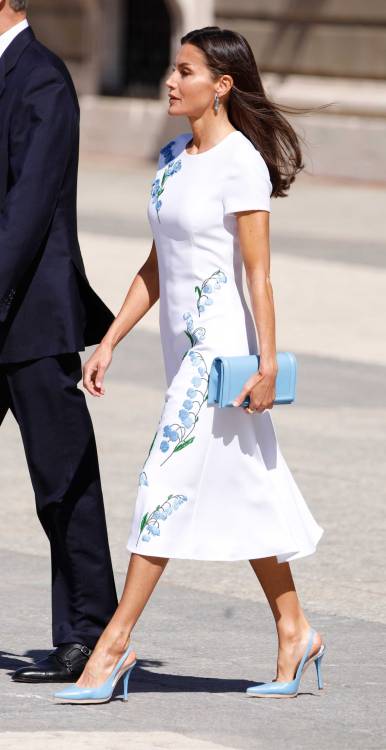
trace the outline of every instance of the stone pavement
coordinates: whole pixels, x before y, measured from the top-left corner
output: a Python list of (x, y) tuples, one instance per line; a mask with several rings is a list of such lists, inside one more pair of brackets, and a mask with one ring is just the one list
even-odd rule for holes
[[(76, 750), (87, 750), (91, 747), (95, 750), (125, 750), (129, 747), (135, 750), (148, 750), (152, 748), (156, 750), (168, 750), (173, 747), (179, 750), (223, 750), (225, 746), (196, 739), (191, 739), (172, 732), (116, 732), (112, 733), (100, 731), (79, 733), (73, 732), (35, 732), (28, 741), (28, 749), (33, 750), (40, 750), (44, 746), (45, 750), (68, 750), (69, 745), (75, 743)], [(25, 744), (25, 735), (21, 733), (5, 733), (0, 739), (0, 748), (6, 750), (17, 750)]]
[[(277, 310), (279, 348), (294, 349), (300, 363), (297, 405), (275, 409), (273, 414), (282, 450), (317, 520), (326, 530), (316, 555), (293, 563), (293, 571), (307, 615), (326, 638), (325, 691), (317, 692), (313, 666), (307, 673), (296, 701), (263, 701), (247, 699), (243, 692), (250, 683), (273, 677), (276, 645), (272, 619), (248, 563), (171, 562), (134, 634), (140, 662), (132, 678), (129, 704), (116, 700), (105, 706), (57, 706), (51, 701), (53, 687), (13, 684), (8, 677), (11, 670), (46, 651), (50, 644), (48, 547), (35, 517), (33, 498), (16, 424), (8, 417), (0, 433), (1, 474), (0, 537), (2, 608), (0, 649), (0, 748), (112, 748), (194, 750), (277, 748), (384, 750), (386, 727), (384, 712), (385, 675), (386, 587), (383, 571), (385, 538), (384, 504), (386, 415), (384, 323), (386, 311), (385, 188), (317, 181), (305, 176), (299, 179), (288, 199), (272, 203), (272, 274)], [(126, 545), (138, 476), (163, 403), (164, 380), (156, 312), (154, 308), (118, 348), (107, 381), (106, 398), (90, 402), (99, 447), (110, 539), (118, 586), (122, 586), (127, 563)], [(79, 204), (82, 247), (90, 279), (115, 311), (151, 246), (145, 204), (154, 168), (100, 161), (82, 163)]]

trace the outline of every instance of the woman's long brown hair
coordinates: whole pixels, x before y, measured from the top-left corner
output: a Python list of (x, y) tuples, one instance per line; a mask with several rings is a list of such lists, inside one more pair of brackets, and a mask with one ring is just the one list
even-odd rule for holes
[(284, 197), (297, 174), (303, 167), (302, 155), (298, 136), (282, 113), (295, 114), (296, 110), (273, 103), (266, 95), (252, 50), (246, 39), (239, 33), (217, 27), (206, 27), (190, 32), (181, 38), (181, 44), (189, 43), (199, 48), (204, 54), (214, 80), (223, 75), (230, 75), (234, 81), (229, 96), (227, 110), (228, 117), (232, 125), (250, 140), (263, 157), (269, 170), (272, 186), (272, 197)]

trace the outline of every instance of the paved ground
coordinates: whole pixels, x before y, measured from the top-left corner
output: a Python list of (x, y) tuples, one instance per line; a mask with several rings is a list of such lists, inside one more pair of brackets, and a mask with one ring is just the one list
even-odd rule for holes
[[(307, 673), (298, 701), (269, 702), (246, 699), (243, 690), (254, 681), (269, 679), (274, 671), (275, 637), (270, 615), (247, 563), (226, 564), (172, 561), (136, 632), (135, 642), (141, 661), (132, 681), (128, 705), (117, 699), (107, 706), (78, 708), (51, 703), (52, 688), (12, 684), (9, 671), (44, 652), (50, 646), (48, 547), (33, 512), (33, 500), (17, 428), (8, 418), (0, 434), (1, 471), (0, 540), (2, 602), (0, 672), (1, 748), (112, 748), (198, 750), (276, 748), (384, 749), (386, 728), (383, 709), (386, 620), (386, 587), (384, 574), (385, 518), (384, 510), (386, 414), (384, 324), (386, 309), (386, 262), (384, 209), (386, 189), (320, 182), (304, 177), (297, 182), (290, 199), (275, 202), (272, 220), (273, 278), (278, 315), (279, 347), (294, 349), (301, 363), (297, 406), (275, 409), (274, 418), (283, 451), (318, 521), (326, 529), (317, 554), (292, 566), (307, 614), (325, 636), (329, 651), (325, 659), (326, 690), (318, 694), (313, 667)], [(90, 403), (98, 439), (112, 551), (118, 586), (122, 585), (128, 558), (125, 549), (138, 474), (163, 402), (164, 382), (155, 308), (117, 350), (104, 400)], [(88, 161), (82, 167), (79, 205), (82, 246), (90, 279), (115, 310), (151, 245), (145, 212), (152, 168)]]

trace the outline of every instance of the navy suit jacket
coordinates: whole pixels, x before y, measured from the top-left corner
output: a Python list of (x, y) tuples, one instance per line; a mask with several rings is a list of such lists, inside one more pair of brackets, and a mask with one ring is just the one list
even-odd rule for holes
[(36, 40), (29, 27), (17, 36), (0, 59), (0, 363), (17, 362), (82, 350), (87, 345), (98, 343), (113, 319), (113, 315), (91, 288), (86, 278), (77, 235), (76, 201), (79, 142), (79, 105), (70, 75), (63, 62)]

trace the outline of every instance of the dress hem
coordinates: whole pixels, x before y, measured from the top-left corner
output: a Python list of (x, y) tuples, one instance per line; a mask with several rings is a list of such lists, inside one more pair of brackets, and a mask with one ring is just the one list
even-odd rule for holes
[(127, 552), (153, 557), (158, 557), (170, 559), (182, 559), (213, 562), (235, 562), (248, 561), (254, 559), (262, 559), (276, 556), (279, 562), (290, 562), (296, 559), (300, 559), (315, 553), (318, 544), (325, 530), (321, 529), (318, 537), (313, 545), (307, 548), (288, 551), (273, 551), (263, 555), (254, 555), (239, 557), (221, 557), (217, 556), (209, 557), (197, 556), (178, 554), (163, 554), (159, 552), (145, 551), (139, 551), (137, 547), (132, 548), (129, 544), (126, 546)]

